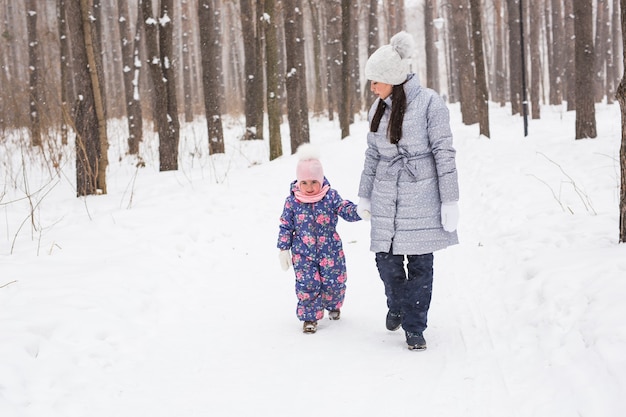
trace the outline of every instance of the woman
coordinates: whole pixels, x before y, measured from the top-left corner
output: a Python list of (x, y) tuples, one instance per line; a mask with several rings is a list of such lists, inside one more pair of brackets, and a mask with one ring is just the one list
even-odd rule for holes
[(409, 350), (422, 350), (427, 348), (423, 333), (427, 326), (427, 316), (431, 298), (433, 275), (433, 252), (458, 243), (456, 231), (458, 220), (458, 186), (455, 156), (447, 106), (435, 91), (420, 86), (418, 77), (409, 71), (409, 59), (414, 47), (413, 39), (407, 32), (400, 32), (391, 38), (389, 45), (383, 46), (373, 53), (366, 63), (365, 74), (371, 85), (372, 92), (378, 96), (369, 112), (370, 130), (368, 134), (364, 165), (360, 181), (358, 211), (362, 218), (371, 217), (371, 251), (375, 252), (376, 264), (385, 288), (388, 310), (385, 327), (390, 330), (404, 329)]

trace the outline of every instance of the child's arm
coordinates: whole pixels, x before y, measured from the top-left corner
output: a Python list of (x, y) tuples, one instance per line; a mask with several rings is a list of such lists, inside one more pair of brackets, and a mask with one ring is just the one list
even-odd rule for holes
[(362, 219), (357, 212), (357, 205), (351, 201), (342, 199), (338, 192), (335, 191), (333, 197), (333, 201), (335, 209), (338, 215), (348, 222), (353, 222), (358, 221)]
[(294, 226), (293, 215), (292, 202), (288, 197), (285, 202), (283, 211), (279, 220), (279, 231), (278, 238), (277, 247), (282, 250), (287, 250), (291, 249), (292, 245)]

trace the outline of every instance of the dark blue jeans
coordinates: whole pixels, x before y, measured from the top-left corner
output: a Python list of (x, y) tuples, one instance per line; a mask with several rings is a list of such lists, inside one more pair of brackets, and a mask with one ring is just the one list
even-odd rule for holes
[[(423, 332), (427, 326), (427, 317), (431, 299), (433, 278), (433, 254), (416, 255), (394, 255), (390, 253), (378, 252), (376, 256), (376, 264), (381, 278), (384, 284), (388, 307), (390, 311), (401, 314), (403, 330), (410, 332)], [(405, 256), (407, 260), (407, 266), (405, 271)]]

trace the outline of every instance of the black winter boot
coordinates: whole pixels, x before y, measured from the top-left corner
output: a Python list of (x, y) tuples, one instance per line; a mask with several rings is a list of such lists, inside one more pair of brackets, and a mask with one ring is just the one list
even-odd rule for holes
[(394, 331), (399, 329), (401, 325), (401, 314), (396, 312), (388, 311), (386, 318), (386, 328), (391, 331)]
[(423, 336), (422, 332), (418, 332), (414, 333), (410, 332), (405, 332), (406, 336), (407, 345), (409, 350), (425, 350), (427, 346), (426, 347), (426, 342)]

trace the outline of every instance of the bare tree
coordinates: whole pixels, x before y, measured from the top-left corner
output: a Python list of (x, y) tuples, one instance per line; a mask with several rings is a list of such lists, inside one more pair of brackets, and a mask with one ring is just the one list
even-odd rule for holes
[(339, 107), (339, 116), (341, 131), (341, 137), (342, 139), (350, 135), (350, 124), (351, 94), (352, 86), (350, 74), (351, 64), (351, 55), (353, 52), (351, 45), (351, 22), (350, 11), (351, 9), (349, 0), (341, 0), (341, 23), (342, 33), (341, 37), (342, 53), (341, 75), (342, 95), (342, 100)]
[(424, 3), (424, 14), (426, 66), (426, 86), (440, 92), (439, 81), (439, 73), (437, 48), (435, 38), (435, 29), (434, 25), (436, 0), (426, 0)]
[(70, 106), (70, 98), (75, 96), (72, 79), (72, 68), (70, 65), (71, 58), (69, 38), (67, 31), (67, 27), (65, 13), (65, 0), (57, 0), (57, 23), (59, 35), (60, 49), (60, 73), (61, 111), (62, 118), (60, 122), (61, 142), (65, 146), (68, 142), (69, 125), (73, 116), (73, 110)]
[(257, 33), (256, 29), (257, 23), (255, 16), (252, 0), (240, 0), (240, 14), (243, 37), (244, 54), (245, 92), (245, 100), (244, 107), (246, 130), (244, 139), (256, 139), (257, 135), (258, 127), (256, 106), (258, 102), (256, 95), (260, 92), (256, 85), (262, 82), (262, 72), (259, 78), (259, 69), (257, 66)]
[(200, 41), (202, 60), (203, 88), (209, 147), (210, 154), (221, 153), (225, 153), (225, 149), (223, 133), (221, 108), (222, 96), (220, 87), (222, 83), (221, 67), (216, 64), (217, 61), (221, 62), (221, 44), (219, 39), (216, 35), (216, 28), (217, 24), (215, 16), (219, 9), (219, 1), (213, 0), (200, 0), (198, 3), (198, 20), (204, 23), (200, 25)]
[(510, 99), (512, 114), (520, 114), (522, 109), (522, 75), (521, 48), (520, 25), (519, 2), (522, 0), (507, 0), (508, 31), (509, 37), (509, 77)]
[(138, 85), (140, 72), (140, 64), (139, 60), (135, 60), (138, 48), (135, 42), (135, 38), (132, 34), (130, 23), (130, 15), (129, 11), (128, 0), (118, 0), (118, 21), (120, 34), (121, 50), (121, 57), (123, 68), (123, 93), (125, 100), (126, 113), (129, 136), (127, 140), (128, 148), (128, 152), (134, 155), (139, 153), (139, 143), (142, 139), (143, 121)]
[[(371, 56), (380, 46), (380, 32), (378, 14), (378, 0), (369, 0), (368, 17), (368, 42), (367, 57)], [(366, 107), (369, 108), (375, 100), (376, 97), (369, 87), (369, 85), (365, 88), (366, 102)]]
[(100, 95), (100, 83), (96, 69), (95, 56), (98, 52), (92, 38), (93, 32), (89, 0), (65, 0), (65, 15), (67, 19), (68, 29), (73, 47), (74, 73), (73, 73), (77, 98), (74, 122), (76, 133), (75, 145), (76, 149), (76, 187), (78, 196), (106, 193), (106, 168), (108, 164), (108, 144), (106, 140), (106, 124), (102, 99)]
[(304, 36), (302, 16), (302, 0), (283, 0), (283, 12), (285, 35), (285, 44), (287, 69), (286, 80), (288, 107), (288, 119), (290, 130), (291, 153), (295, 153), (299, 145), (310, 141), (309, 130), (306, 79), (306, 67), (304, 57)]
[(263, 21), (265, 37), (266, 51), (266, 69), (267, 85), (266, 95), (269, 131), (270, 160), (273, 160), (283, 155), (280, 130), (280, 107), (278, 58), (278, 54), (275, 0), (264, 0), (264, 17)]
[(264, 28), (261, 22), (261, 16), (263, 16), (264, 8), (264, 0), (256, 0), (256, 14), (257, 18), (256, 33), (256, 49), (257, 53), (256, 58), (256, 66), (258, 70), (258, 81), (255, 85), (256, 93), (256, 106), (255, 106), (257, 114), (256, 118), (257, 122), (257, 127), (256, 134), (258, 139), (264, 139), (264, 105), (265, 101), (264, 94), (263, 71), (265, 59), (264, 53), (265, 39)]
[(323, 39), (321, 19), (322, 17), (319, 2), (314, 0), (308, 0), (308, 3), (311, 14), (312, 33), (313, 37), (312, 41), (313, 45), (314, 83), (315, 87), (313, 91), (314, 93), (314, 100), (313, 111), (314, 115), (318, 116), (323, 112), (324, 104), (323, 100), (324, 98), (322, 68), (323, 61), (319, 59), (322, 55), (322, 45)]
[(480, 134), (488, 138), (490, 137), (488, 96), (483, 49), (482, 13), (480, 0), (470, 0), (471, 23), (472, 33), (474, 64), (476, 79), (475, 88), (477, 112), (479, 124)]
[(41, 133), (40, 107), (39, 74), (40, 59), (39, 56), (39, 43), (37, 33), (37, 0), (27, 0), (26, 6), (28, 10), (26, 16), (27, 20), (27, 24), (29, 60), (29, 98), (30, 120), (31, 146), (42, 146)]
[(547, 46), (550, 50), (549, 57), (549, 74), (550, 86), (549, 102), (553, 105), (560, 105), (563, 99), (562, 90), (564, 71), (564, 66), (563, 57), (565, 52), (563, 47), (565, 35), (564, 30), (564, 24), (562, 0), (551, 0), (551, 30), (547, 33), (552, 36)]
[(476, 109), (475, 74), (472, 52), (468, 35), (468, 30), (471, 30), (471, 21), (467, 19), (467, 14), (468, 4), (467, 0), (451, 0), (453, 41), (455, 68), (459, 75), (461, 112), (463, 124), (470, 125), (478, 122), (478, 117)]
[(541, 8), (536, 4), (527, 4), (530, 17), (530, 52), (531, 74), (530, 91), (531, 113), (531, 119), (540, 119), (540, 98), (541, 76), (541, 50), (540, 37), (542, 24), (541, 15)]
[(503, 0), (494, 0), (495, 38), (495, 44), (494, 51), (495, 55), (494, 60), (494, 87), (492, 96), (494, 101), (498, 102), (502, 106), (504, 106), (506, 102), (506, 62), (505, 33), (503, 17)]
[[(619, 243), (626, 243), (626, 53), (623, 56), (623, 65), (624, 71), (623, 76), (618, 88), (616, 96), (619, 102), (621, 110), (621, 129), (622, 135), (620, 151), (620, 161), (621, 185), (619, 209), (620, 213), (619, 230)], [(621, 10), (621, 18), (622, 40), (623, 50), (626, 51), (626, 0), (620, 0)]]
[(329, 120), (334, 120), (334, 114), (342, 100), (343, 95), (341, 78), (342, 80), (341, 63), (343, 62), (341, 33), (342, 35), (342, 9), (341, 0), (328, 0), (323, 2), (324, 8), (324, 14), (326, 18), (326, 30), (327, 34), (326, 41), (326, 60), (327, 78), (326, 89), (328, 93), (328, 114)]
[(576, 81), (575, 56), (575, 51), (574, 42), (570, 40), (575, 39), (574, 16), (574, 0), (564, 0), (563, 5), (564, 27), (565, 39), (570, 41), (563, 42), (565, 53), (561, 55), (564, 67), (563, 72), (563, 78), (562, 87), (564, 90), (564, 97), (567, 102), (567, 111), (576, 110)]
[(593, 87), (590, 92), (590, 86), (593, 86), (594, 80), (593, 72), (594, 62), (593, 28), (592, 9), (592, 0), (576, 0), (574, 4), (575, 28), (576, 89), (576, 139), (593, 138), (597, 136), (596, 130), (595, 111)]

